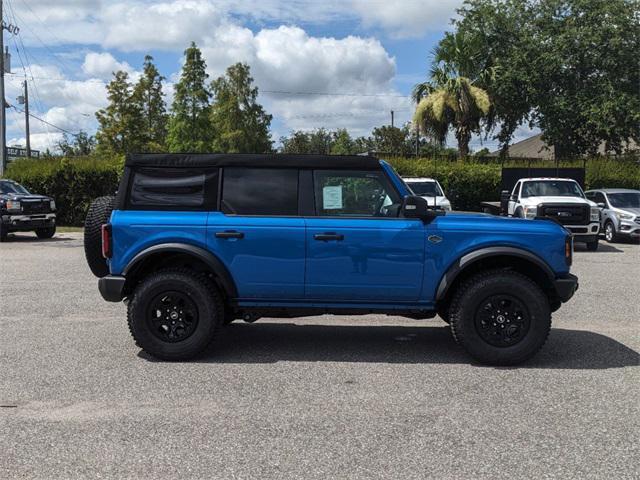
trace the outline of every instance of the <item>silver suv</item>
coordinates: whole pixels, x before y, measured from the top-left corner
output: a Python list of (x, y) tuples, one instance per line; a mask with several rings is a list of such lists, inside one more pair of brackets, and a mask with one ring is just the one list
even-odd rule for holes
[(607, 242), (613, 242), (622, 237), (636, 239), (640, 238), (640, 190), (624, 189), (598, 189), (585, 192), (588, 199), (596, 203), (601, 210), (601, 226)]

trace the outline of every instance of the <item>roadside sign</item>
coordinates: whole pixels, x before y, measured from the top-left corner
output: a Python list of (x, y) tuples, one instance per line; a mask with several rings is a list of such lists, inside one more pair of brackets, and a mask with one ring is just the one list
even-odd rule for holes
[[(9, 160), (12, 160), (18, 158), (27, 158), (27, 149), (18, 147), (6, 147), (6, 154)], [(40, 157), (40, 151), (31, 149), (31, 157), (38, 158)]]

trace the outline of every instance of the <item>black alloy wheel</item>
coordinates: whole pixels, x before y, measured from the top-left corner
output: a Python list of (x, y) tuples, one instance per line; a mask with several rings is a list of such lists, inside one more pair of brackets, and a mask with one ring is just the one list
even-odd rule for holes
[(527, 310), (520, 300), (510, 295), (492, 295), (483, 301), (475, 316), (475, 323), (476, 329), (481, 338), (491, 345), (498, 347), (507, 347), (515, 345), (519, 342), (527, 335), (530, 325), (530, 318)]

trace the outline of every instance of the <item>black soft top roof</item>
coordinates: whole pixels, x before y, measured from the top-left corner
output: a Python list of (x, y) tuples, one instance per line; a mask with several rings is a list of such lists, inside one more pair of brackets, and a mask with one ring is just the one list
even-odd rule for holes
[(378, 158), (370, 156), (342, 155), (320, 155), (286, 154), (192, 154), (183, 153), (140, 154), (127, 154), (125, 165), (131, 167), (208, 167), (231, 166), (284, 168), (319, 168), (342, 169), (363, 169), (372, 170), (381, 168)]

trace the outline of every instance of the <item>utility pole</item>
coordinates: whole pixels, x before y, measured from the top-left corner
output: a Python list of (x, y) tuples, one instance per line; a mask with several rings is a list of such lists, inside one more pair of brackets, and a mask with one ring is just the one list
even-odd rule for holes
[(23, 95), (20, 97), (18, 97), (18, 101), (20, 104), (24, 104), (25, 122), (26, 145), (27, 157), (31, 158), (30, 133), (30, 122), (28, 88), (28, 84), (26, 78), (23, 83), (24, 89)]
[(3, 176), (5, 171), (7, 162), (6, 155), (6, 121), (5, 100), (4, 77), (5, 70), (4, 59), (4, 33), (5, 25), (3, 15), (3, 1), (0, 0), (0, 105), (0, 177)]
[(394, 112), (395, 111), (391, 110), (391, 127), (394, 127)]

